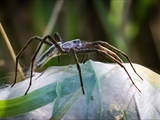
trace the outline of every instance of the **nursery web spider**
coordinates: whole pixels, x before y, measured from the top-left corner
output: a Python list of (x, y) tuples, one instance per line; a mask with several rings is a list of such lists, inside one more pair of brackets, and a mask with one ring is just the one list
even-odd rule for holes
[[(118, 53), (122, 55), (127, 58), (127, 59), (135, 73), (143, 80), (138, 74), (134, 68), (127, 55), (118, 49), (104, 41), (86, 42), (81, 42), (81, 40), (79, 39), (75, 39), (70, 41), (64, 42), (58, 33), (55, 33), (53, 39), (52, 37), (48, 35), (43, 38), (39, 37), (40, 36), (35, 36), (29, 39), (28, 41), (18, 54), (17, 53), (16, 60), (15, 75), (14, 82), (11, 87), (12, 87), (16, 84), (17, 72), (17, 67), (19, 58), (27, 47), (33, 40), (37, 40), (41, 42), (40, 43), (35, 52), (31, 58), (30, 78), (30, 82), (28, 88), (25, 93), (26, 96), (31, 86), (32, 82), (33, 71), (34, 67), (37, 68), (42, 66), (44, 64), (50, 59), (54, 57), (66, 54), (70, 54), (74, 56), (77, 67), (79, 74), (80, 82), (83, 94), (85, 94), (84, 88), (83, 86), (82, 75), (78, 58), (76, 54), (89, 54), (94, 52), (99, 53), (109, 58), (114, 62), (115, 62), (121, 66), (125, 71), (130, 79), (132, 83), (137, 89), (140, 93), (141, 92), (137, 86), (134, 83), (130, 75), (124, 65), (122, 64), (123, 62), (118, 56), (116, 53)], [(46, 44), (50, 46), (50, 48), (42, 54), (38, 60), (36, 61), (35, 66), (34, 65), (35, 59), (40, 49), (43, 44)], [(47, 41), (48, 40), (50, 41)]]

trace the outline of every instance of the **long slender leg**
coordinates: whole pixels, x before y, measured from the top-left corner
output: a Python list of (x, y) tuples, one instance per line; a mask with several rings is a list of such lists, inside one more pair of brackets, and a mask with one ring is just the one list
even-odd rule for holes
[(117, 63), (125, 70), (129, 77), (133, 85), (140, 91), (136, 85), (134, 83), (132, 79), (124, 65), (123, 66), (122, 62), (117, 59), (117, 55), (113, 52), (108, 49), (107, 49), (100, 45), (97, 45), (97, 47), (100, 47), (98, 48), (102, 50), (106, 52), (102, 52), (101, 50), (102, 54), (103, 54), (109, 57), (110, 58), (112, 58), (110, 59)]
[(139, 77), (143, 82), (143, 79), (137, 72), (133, 66), (128, 56), (124, 53), (120, 51), (116, 51), (118, 52), (124, 56), (125, 58), (126, 56), (126, 58), (133, 69), (133, 70)]
[(85, 53), (98, 52), (104, 55), (104, 56), (109, 58), (113, 61), (120, 65), (125, 71), (130, 79), (132, 83), (137, 89), (140, 93), (141, 92), (137, 86), (136, 86), (131, 77), (124, 65), (123, 65), (121, 61), (117, 60), (113, 55), (114, 54), (110, 54), (110, 52), (108, 53), (104, 50), (98, 49), (96, 48), (92, 49), (94, 48), (90, 49), (80, 48), (82, 49), (75, 49), (76, 53), (83, 53), (84, 54)]
[(84, 88), (83, 85), (82, 76), (81, 69), (79, 63), (78, 58), (74, 50), (74, 49), (71, 48), (70, 50), (72, 51), (76, 62), (77, 68), (79, 73), (80, 81), (82, 89), (83, 94), (85, 94)]
[(85, 58), (85, 53), (84, 55), (83, 53), (82, 58), (80, 62), (80, 63), (84, 63), (83, 62)]
[(64, 42), (58, 33), (56, 32), (54, 35), (55, 40), (59, 42), (63, 42), (62, 43)]
[[(16, 62), (15, 71), (14, 82), (11, 87), (13, 87), (16, 83), (17, 73), (18, 61), (24, 51), (33, 40), (37, 40), (42, 41), (42, 38), (38, 36), (33, 36), (35, 37), (30, 38), (23, 48), (21, 50), (17, 55), (16, 58)], [(51, 46), (53, 44), (50, 42), (46, 41), (43, 43), (47, 44)]]
[(60, 56), (58, 56), (58, 64), (60, 67)]
[[(108, 49), (103, 46), (104, 45), (102, 45), (98, 43), (102, 41), (97, 41), (95, 42), (90, 42), (83, 44), (83, 47), (81, 47), (81, 50), (76, 50), (78, 51), (76, 52), (84, 50), (82, 51), (86, 51), (95, 49), (99, 49), (105, 51), (109, 54), (113, 54), (111, 55), (120, 62), (124, 62), (119, 58), (120, 57), (115, 54), (115, 53)], [(96, 44), (95, 45), (95, 43), (96, 43)], [(87, 49), (86, 50), (86, 48), (87, 48)], [(95, 50), (95, 52), (96, 52), (96, 51)]]
[(80, 63), (84, 63), (83, 62), (85, 58), (85, 53), (84, 55), (83, 53), (82, 58), (80, 62)]
[(105, 52), (113, 57), (121, 63), (123, 63), (123, 61), (119, 58), (117, 54), (106, 48), (100, 45), (96, 45), (95, 48), (98, 49), (105, 51)]
[(30, 81), (29, 86), (26, 92), (25, 93), (26, 96), (32, 84), (32, 78), (33, 72), (34, 62), (37, 55), (39, 51), (43, 44), (44, 43), (46, 43), (44, 42), (48, 39), (47, 38), (52, 41), (59, 50), (60, 51), (62, 51), (63, 53), (63, 51), (56, 41), (50, 36), (49, 35), (45, 36), (41, 42), (33, 55), (31, 59), (31, 64), (30, 77)]
[(113, 55), (108, 54), (105, 52), (101, 50), (99, 50), (99, 52), (106, 56), (107, 56), (112, 60), (121, 66), (125, 71), (130, 79), (132, 83), (137, 89), (140, 93), (141, 93), (141, 92), (137, 86), (136, 86), (131, 77), (124, 65), (112, 56)]
[(100, 54), (98, 52), (97, 54), (99, 58), (100, 62), (102, 62), (102, 59)]
[(82, 63), (84, 64), (87, 60), (89, 58), (90, 54), (87, 54), (85, 58), (83, 59)]
[(99, 44), (105, 47), (109, 48), (115, 52), (120, 54), (124, 56), (124, 58), (125, 56), (131, 66), (134, 72), (138, 75), (141, 80), (143, 80), (143, 79), (136, 71), (131, 62), (129, 58), (125, 53), (113, 46), (106, 42), (102, 41), (96, 41), (92, 43), (96, 45)]
[[(51, 41), (52, 41), (53, 44), (58, 48), (59, 52), (63, 53), (64, 52), (60, 46), (57, 42), (58, 41), (56, 41), (49, 35), (48, 35), (43, 38), (47, 38)], [(42, 44), (43, 44), (43, 43), (42, 42)]]
[[(58, 33), (56, 32), (54, 35), (54, 39), (58, 42), (62, 42), (63, 43), (64, 42)], [(58, 56), (58, 63), (60, 67), (60, 56)]]

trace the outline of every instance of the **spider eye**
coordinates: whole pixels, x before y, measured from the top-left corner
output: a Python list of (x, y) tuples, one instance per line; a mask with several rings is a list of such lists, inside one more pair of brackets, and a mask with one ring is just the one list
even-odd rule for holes
[(73, 43), (76, 43), (76, 41), (73, 41)]
[(75, 44), (81, 42), (78, 40), (74, 40), (73, 43)]

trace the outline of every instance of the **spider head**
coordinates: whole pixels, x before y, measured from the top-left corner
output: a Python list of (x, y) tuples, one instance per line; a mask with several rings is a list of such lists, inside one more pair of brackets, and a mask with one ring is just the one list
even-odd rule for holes
[(67, 49), (74, 48), (78, 48), (82, 47), (82, 45), (80, 39), (73, 39), (75, 40), (68, 41), (64, 43), (60, 46), (62, 46), (62, 49), (69, 50)]
[(74, 39), (76, 40), (72, 40), (73, 47), (82, 47), (82, 45), (80, 39)]

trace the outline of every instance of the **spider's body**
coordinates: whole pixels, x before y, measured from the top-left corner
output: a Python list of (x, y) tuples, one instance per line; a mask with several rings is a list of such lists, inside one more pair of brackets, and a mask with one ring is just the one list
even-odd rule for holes
[(75, 40), (68, 41), (63, 43), (62, 42), (58, 42), (59, 45), (63, 51), (64, 52), (60, 52), (56, 46), (54, 44), (50, 47), (49, 47), (47, 51), (42, 54), (38, 60), (35, 65), (35, 68), (39, 68), (40, 67), (52, 58), (58, 56), (60, 56), (62, 54), (70, 54), (70, 52), (69, 52), (71, 48), (81, 48), (82, 46), (81, 41), (79, 39), (75, 39)]
[[(38, 60), (35, 65), (35, 68), (41, 67), (44, 64), (50, 59), (54, 57), (59, 56), (63, 54), (70, 54), (74, 55), (74, 56), (79, 74), (80, 80), (81, 85), (83, 94), (85, 94), (82, 80), (82, 76), (80, 67), (77, 55), (75, 54), (89, 54), (93, 52), (96, 52), (101, 54), (109, 58), (114, 62), (115, 62), (121, 66), (125, 71), (130, 79), (132, 83), (137, 89), (140, 93), (141, 92), (137, 86), (134, 83), (130, 75), (124, 65), (122, 64), (123, 62), (118, 56), (116, 53), (122, 54), (125, 58), (126, 57), (134, 71), (138, 76), (142, 79), (138, 74), (134, 68), (127, 55), (118, 49), (111, 45), (106, 42), (102, 41), (88, 42), (81, 42), (81, 40), (79, 39), (75, 39), (70, 41), (64, 42), (62, 40), (58, 33), (55, 33), (54, 38), (48, 35), (43, 38), (41, 38), (37, 36), (31, 38), (22, 49), (18, 55), (17, 55), (16, 59), (15, 78), (14, 82), (12, 86), (16, 83), (17, 71), (18, 60), (21, 55), (25, 49), (31, 42), (33, 40), (37, 40), (41, 41), (40, 45), (37, 48), (31, 59), (30, 83), (28, 88), (25, 94), (26, 95), (30, 87), (31, 87), (33, 70), (34, 66), (34, 62), (37, 55), (43, 43), (47, 44), (50, 46), (48, 50), (42, 54)], [(48, 38), (51, 41), (47, 41)]]
[(66, 52), (66, 50), (70, 50), (72, 48), (81, 48), (82, 46), (80, 39), (76, 39), (69, 41), (65, 42), (60, 45), (63, 51)]

